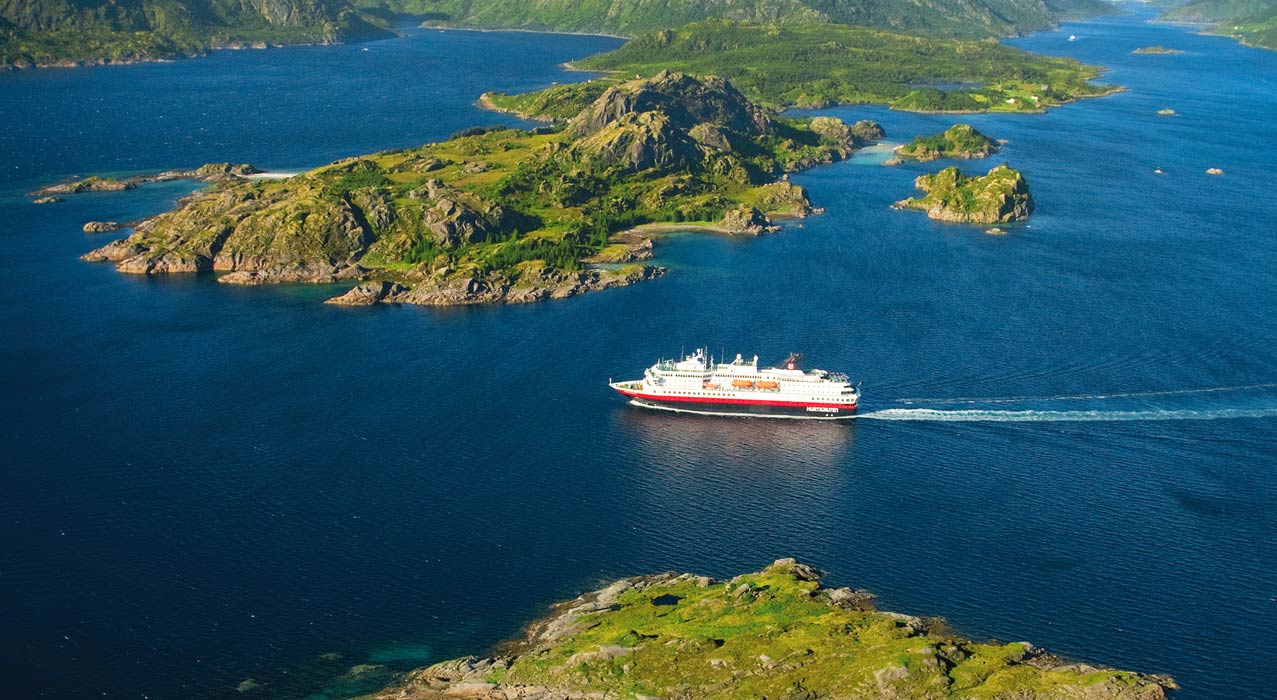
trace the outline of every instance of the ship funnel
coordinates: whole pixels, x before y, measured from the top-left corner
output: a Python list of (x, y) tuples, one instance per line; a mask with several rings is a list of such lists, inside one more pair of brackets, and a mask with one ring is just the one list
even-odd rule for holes
[(804, 356), (800, 353), (795, 352), (791, 352), (787, 359), (785, 361), (783, 366), (787, 369), (794, 370), (800, 368), (800, 364)]

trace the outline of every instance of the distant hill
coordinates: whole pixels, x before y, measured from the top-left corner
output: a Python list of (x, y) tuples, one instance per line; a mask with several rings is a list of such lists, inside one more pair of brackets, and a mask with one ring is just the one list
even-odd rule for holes
[(1052, 27), (1058, 20), (1113, 13), (1113, 6), (1102, 0), (638, 0), (355, 0), (357, 5), (382, 11), (423, 16), (445, 23), (494, 28), (523, 28), (614, 33), (629, 36), (707, 19), (725, 19), (760, 22), (852, 24), (928, 36), (969, 38), (1010, 35)]
[(1194, 0), (1167, 13), (1165, 17), (1169, 20), (1216, 23), (1214, 33), (1232, 37), (1250, 45), (1277, 50), (1277, 0)]
[(15, 66), (111, 62), (154, 59), (196, 54), (214, 46), (265, 44), (328, 43), (390, 35), (389, 31), (349, 5), (345, 0), (0, 0), (0, 65)]

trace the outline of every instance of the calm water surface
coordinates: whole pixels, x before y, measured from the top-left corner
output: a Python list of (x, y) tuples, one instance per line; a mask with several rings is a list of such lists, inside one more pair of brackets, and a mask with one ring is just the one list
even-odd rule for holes
[[(979, 170), (1006, 159), (1027, 174), (1039, 211), (1003, 238), (887, 208), (937, 163), (884, 169), (885, 148), (797, 178), (829, 213), (757, 241), (677, 235), (658, 250), (673, 274), (653, 283), (528, 307), (339, 309), (320, 304), (333, 288), (243, 289), (200, 278), (140, 279), (76, 259), (109, 237), (80, 232), (84, 220), (134, 218), (163, 210), (193, 186), (179, 182), (35, 207), (24, 192), (72, 174), (150, 171), (229, 159), (287, 171), (358, 153), (439, 139), (466, 125), (510, 121), (471, 106), (483, 89), (520, 90), (584, 76), (562, 73), (557, 64), (618, 44), (609, 38), (429, 31), (361, 46), (218, 53), (201, 61), (0, 75), (0, 297), (3, 479), (0, 483), (1, 664), (8, 697), (208, 698), (336, 696), (380, 682), (377, 673), (346, 674), (357, 663), (396, 669), (484, 649), (554, 602), (615, 576), (672, 568), (728, 576), (791, 554), (829, 569), (832, 582), (875, 590), (885, 608), (944, 616), (975, 638), (1026, 639), (1079, 659), (1176, 676), (1185, 700), (1270, 697), (1277, 656), (1277, 215), (1271, 187), (1277, 127), (1277, 55), (1155, 24), (1143, 14), (1070, 25), (1014, 43), (1113, 67), (1105, 78), (1130, 90), (1035, 116), (971, 116), (971, 123), (1009, 144), (996, 160), (961, 164)], [(699, 342), (776, 361), (791, 349), (864, 380), (864, 417), (848, 425), (697, 419), (642, 412), (609, 395), (604, 383)], [(949, 126), (955, 118), (846, 107), (833, 114), (879, 120), (897, 142)], [(1185, 56), (1131, 56), (1130, 50), (1155, 43), (1185, 50)], [(242, 696), (234, 688), (249, 677), (265, 686)]]

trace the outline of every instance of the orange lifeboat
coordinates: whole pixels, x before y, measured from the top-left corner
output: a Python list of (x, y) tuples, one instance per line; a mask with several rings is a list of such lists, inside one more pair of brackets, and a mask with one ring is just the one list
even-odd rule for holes
[(736, 379), (732, 381), (732, 386), (736, 388), (751, 388), (754, 386), (754, 382), (750, 380), (740, 379)]
[(769, 380), (761, 380), (756, 383), (757, 387), (761, 389), (777, 389), (779, 386), (778, 382)]

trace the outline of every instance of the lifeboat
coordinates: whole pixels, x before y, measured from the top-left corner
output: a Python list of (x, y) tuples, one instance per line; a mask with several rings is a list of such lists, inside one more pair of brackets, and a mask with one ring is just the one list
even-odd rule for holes
[(751, 388), (754, 386), (754, 382), (750, 380), (740, 379), (736, 379), (732, 381), (732, 386), (736, 388)]
[(703, 382), (703, 388), (711, 390), (715, 390), (719, 389), (719, 384), (711, 382)]
[(779, 386), (778, 382), (769, 380), (761, 380), (756, 383), (757, 387), (761, 389), (777, 389)]

